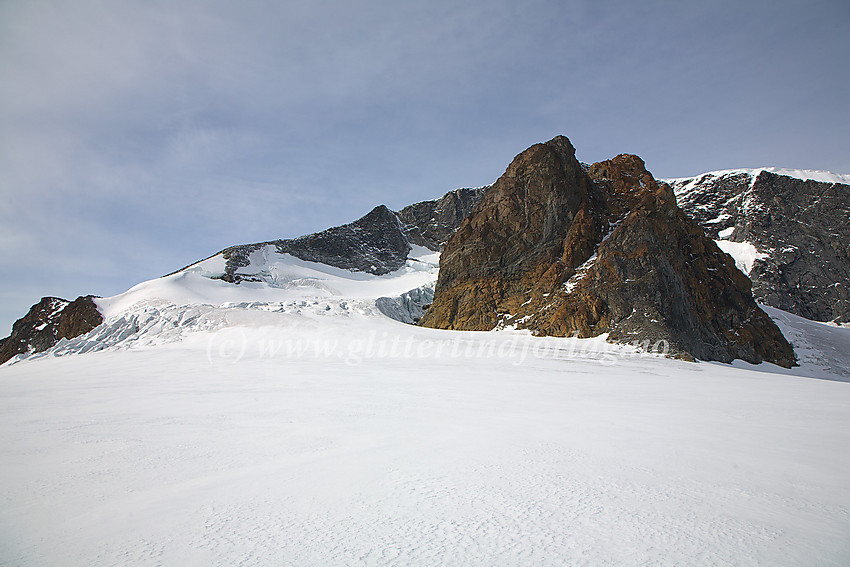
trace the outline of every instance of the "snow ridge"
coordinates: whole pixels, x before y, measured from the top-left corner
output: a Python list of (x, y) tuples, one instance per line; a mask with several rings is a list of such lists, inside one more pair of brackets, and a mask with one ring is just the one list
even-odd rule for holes
[(413, 246), (404, 267), (388, 274), (380, 275), (352, 271), (303, 260), (278, 252), (275, 246), (267, 245), (254, 250), (248, 257), (248, 264), (239, 268), (239, 273), (250, 276), (237, 285), (220, 280), (225, 261), (221, 253), (174, 274), (139, 284), (119, 295), (94, 300), (105, 321), (88, 333), (70, 340), (64, 339), (45, 352), (21, 354), (8, 362), (13, 364), (22, 360), (61, 356), (105, 350), (125, 350), (179, 342), (196, 332), (212, 332), (234, 325), (286, 327), (332, 316), (347, 318), (352, 316), (385, 317), (412, 324), (422, 313), (422, 306), (431, 302), (438, 269), (439, 253), (420, 246)]
[(742, 168), (711, 171), (692, 177), (662, 179), (658, 181), (663, 181), (676, 187), (686, 182), (677, 193), (686, 191), (688, 187), (701, 183), (708, 177), (718, 177), (741, 174), (749, 175), (754, 180), (762, 171), (803, 180), (850, 185), (850, 174), (842, 174), (820, 170), (796, 169), (773, 167), (761, 167), (757, 168)]

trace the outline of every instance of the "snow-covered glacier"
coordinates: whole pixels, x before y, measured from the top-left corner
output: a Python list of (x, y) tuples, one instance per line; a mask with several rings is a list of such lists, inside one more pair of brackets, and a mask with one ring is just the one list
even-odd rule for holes
[(403, 269), (380, 276), (303, 261), (269, 248), (254, 249), (239, 286), (220, 280), (224, 259), (214, 257), (111, 298), (97, 299), (106, 321), (90, 333), (0, 368), (0, 534), (0, 565), (736, 565), (845, 564), (850, 554), (850, 487), (845, 478), (850, 466), (850, 353), (850, 329), (769, 310), (800, 355), (801, 366), (788, 371), (772, 365), (692, 363), (668, 359), (638, 346), (608, 344), (604, 339), (534, 337), (511, 329), (489, 332), (438, 331), (402, 323), (426, 307), (437, 273), (438, 254), (414, 247)]

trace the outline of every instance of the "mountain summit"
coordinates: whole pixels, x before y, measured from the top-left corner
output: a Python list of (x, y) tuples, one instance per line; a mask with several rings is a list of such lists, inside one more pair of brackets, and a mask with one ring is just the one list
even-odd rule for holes
[(729, 362), (737, 357), (753, 363), (767, 361), (788, 367), (795, 363), (794, 351), (770, 318), (753, 301), (749, 280), (735, 267), (734, 262), (677, 205), (671, 186), (656, 181), (638, 156), (624, 155), (588, 166), (578, 163), (571, 141), (562, 135), (519, 154), (447, 243), (442, 256), (433, 304), (421, 320), (424, 326), (464, 330), (489, 330), (506, 324), (543, 335), (587, 337), (607, 333), (610, 341), (666, 343), (674, 355)]

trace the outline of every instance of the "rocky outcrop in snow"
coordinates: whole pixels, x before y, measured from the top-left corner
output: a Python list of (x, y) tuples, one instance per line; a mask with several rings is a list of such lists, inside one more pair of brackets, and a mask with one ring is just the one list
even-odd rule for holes
[(221, 252), (226, 262), (223, 280), (232, 283), (252, 280), (238, 273), (239, 268), (250, 265), (249, 257), (252, 253), (268, 245), (273, 245), (279, 254), (288, 254), (303, 260), (320, 263), (344, 269), (379, 275), (387, 274), (404, 266), (411, 247), (397, 216), (384, 205), (380, 205), (366, 215), (351, 223), (294, 239), (286, 239), (254, 244), (230, 247)]
[(611, 341), (648, 343), (667, 342), (673, 355), (728, 362), (736, 358), (755, 363), (767, 360), (787, 367), (795, 363), (793, 350), (774, 323), (753, 301), (749, 281), (705, 233), (677, 207), (671, 187), (656, 182), (637, 156), (624, 155), (586, 167), (578, 162), (570, 141), (561, 135), (546, 143), (533, 146), (515, 158), (503, 176), (488, 190), (478, 207), (448, 241), (442, 254), (434, 301), (421, 320), (425, 326), (461, 330), (489, 330), (505, 324), (547, 335), (587, 337), (607, 333)]
[(82, 296), (73, 301), (52, 297), (45, 297), (31, 307), (27, 315), (15, 322), (10, 336), (0, 341), (0, 365), (18, 355), (42, 352), (52, 347), (61, 339), (74, 337), (87, 333), (102, 322), (103, 318), (93, 300), (93, 296)]

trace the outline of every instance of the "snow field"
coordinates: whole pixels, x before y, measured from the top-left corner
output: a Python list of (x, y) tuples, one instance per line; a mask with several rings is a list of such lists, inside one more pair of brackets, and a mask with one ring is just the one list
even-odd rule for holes
[(596, 339), (538, 338), (513, 330), (462, 333), (411, 327), (383, 315), (375, 300), (434, 282), (437, 257), (420, 257), (398, 272), (379, 278), (330, 268), (262, 250), (244, 270), (262, 281), (234, 286), (215, 279), (215, 257), (176, 275), (142, 284), (119, 296), (98, 300), (107, 322), (88, 334), (0, 369), (0, 565), (200, 565), (846, 565), (850, 554), (850, 483), (850, 382), (850, 329), (811, 322), (777, 310), (769, 311), (798, 350), (802, 366), (788, 371), (771, 365), (685, 363)]
[[(0, 453), (3, 459), (0, 564), (65, 565), (520, 565), (689, 564), (712, 565), (843, 564), (850, 553), (850, 492), (845, 473), (850, 465), (850, 384), (620, 353), (613, 364), (589, 347), (562, 348), (559, 357), (519, 356), (524, 342), (538, 339), (509, 332), (465, 334), (464, 340), (502, 343), (503, 356), (451, 356), (452, 333), (411, 327), (378, 316), (328, 319), (343, 344), (370, 332), (448, 345), (424, 357), (364, 357), (353, 365), (333, 352), (300, 357), (266, 356), (248, 350), (241, 358), (210, 358), (208, 346), (216, 331), (200, 331), (161, 346), (44, 359), (3, 367), (0, 385)], [(304, 334), (304, 328), (240, 325), (250, 341), (263, 333)]]

